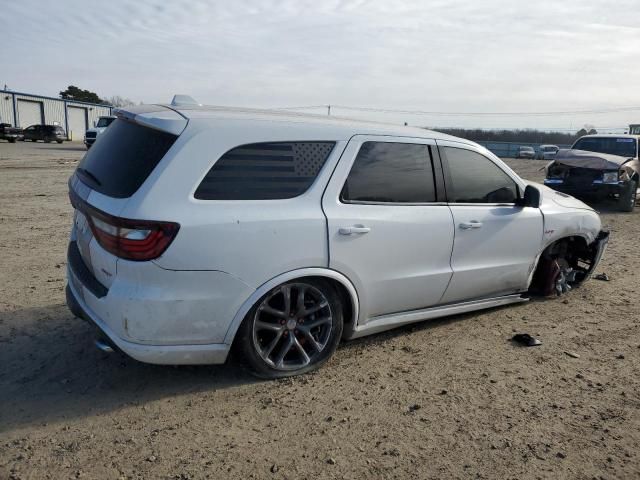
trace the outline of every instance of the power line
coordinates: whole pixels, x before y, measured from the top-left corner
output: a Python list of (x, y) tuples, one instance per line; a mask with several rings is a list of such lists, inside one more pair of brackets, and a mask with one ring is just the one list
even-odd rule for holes
[[(640, 106), (617, 107), (602, 109), (580, 110), (550, 111), (528, 112), (452, 112), (396, 109), (367, 107), (361, 107), (331, 104), (332, 108), (354, 111), (377, 113), (390, 114), (418, 115), (435, 116), (541, 116), (550, 116), (596, 114), (619, 113), (640, 111)], [(326, 109), (329, 105), (313, 105), (307, 106), (278, 107), (276, 110), (289, 110)]]
[[(498, 131), (504, 130), (513, 131), (524, 131), (529, 130), (553, 132), (574, 132), (579, 130), (584, 127), (574, 128), (539, 127), (474, 127), (452, 126), (454, 127), (444, 126), (429, 126), (428, 129), (463, 130), (478, 130), (489, 131), (487, 130)], [(605, 127), (591, 126), (590, 124), (589, 129), (593, 128), (599, 132), (619, 130), (628, 130), (629, 126), (613, 127)]]

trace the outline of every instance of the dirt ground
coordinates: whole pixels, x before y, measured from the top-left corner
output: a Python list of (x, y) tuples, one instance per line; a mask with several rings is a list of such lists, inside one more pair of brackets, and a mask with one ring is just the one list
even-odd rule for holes
[[(145, 365), (115, 354), (106, 355), (94, 348), (89, 326), (71, 316), (64, 305), (65, 253), (71, 218), (66, 181), (85, 150), (78, 144), (9, 144), (0, 142), (0, 479), (132, 478), (215, 479), (441, 478), (516, 479), (557, 478), (600, 479), (640, 478), (640, 295), (638, 241), (640, 234), (640, 213), (619, 214), (604, 206), (603, 221), (612, 231), (610, 246), (598, 271), (609, 274), (611, 282), (592, 280), (566, 296), (420, 324), (341, 345), (333, 360), (317, 373), (283, 381), (259, 382), (234, 364), (211, 367), (166, 367)], [(543, 161), (509, 161), (523, 177), (541, 181)], [(509, 341), (514, 332), (527, 332), (540, 337), (545, 344), (535, 348), (518, 347)]]

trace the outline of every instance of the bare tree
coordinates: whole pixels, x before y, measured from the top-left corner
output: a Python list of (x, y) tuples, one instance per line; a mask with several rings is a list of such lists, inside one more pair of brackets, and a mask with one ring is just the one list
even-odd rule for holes
[(106, 98), (106, 102), (111, 105), (115, 107), (123, 107), (136, 105), (136, 103), (132, 100), (128, 98), (116, 95), (111, 97)]

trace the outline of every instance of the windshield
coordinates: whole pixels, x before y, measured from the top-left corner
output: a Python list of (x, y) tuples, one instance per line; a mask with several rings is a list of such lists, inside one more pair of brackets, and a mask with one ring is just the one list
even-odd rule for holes
[(116, 119), (112, 118), (107, 118), (103, 117), (99, 119), (96, 125), (98, 128), (110, 126), (109, 125)]
[(635, 157), (637, 152), (636, 143), (636, 139), (625, 137), (586, 137), (578, 140), (571, 149), (585, 150), (598, 153), (602, 153), (620, 156), (628, 158)]

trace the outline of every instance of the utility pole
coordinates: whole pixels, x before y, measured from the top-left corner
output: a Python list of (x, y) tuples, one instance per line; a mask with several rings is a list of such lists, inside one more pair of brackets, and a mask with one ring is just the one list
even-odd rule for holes
[(327, 105), (327, 115), (330, 116), (331, 114), (331, 105)]

